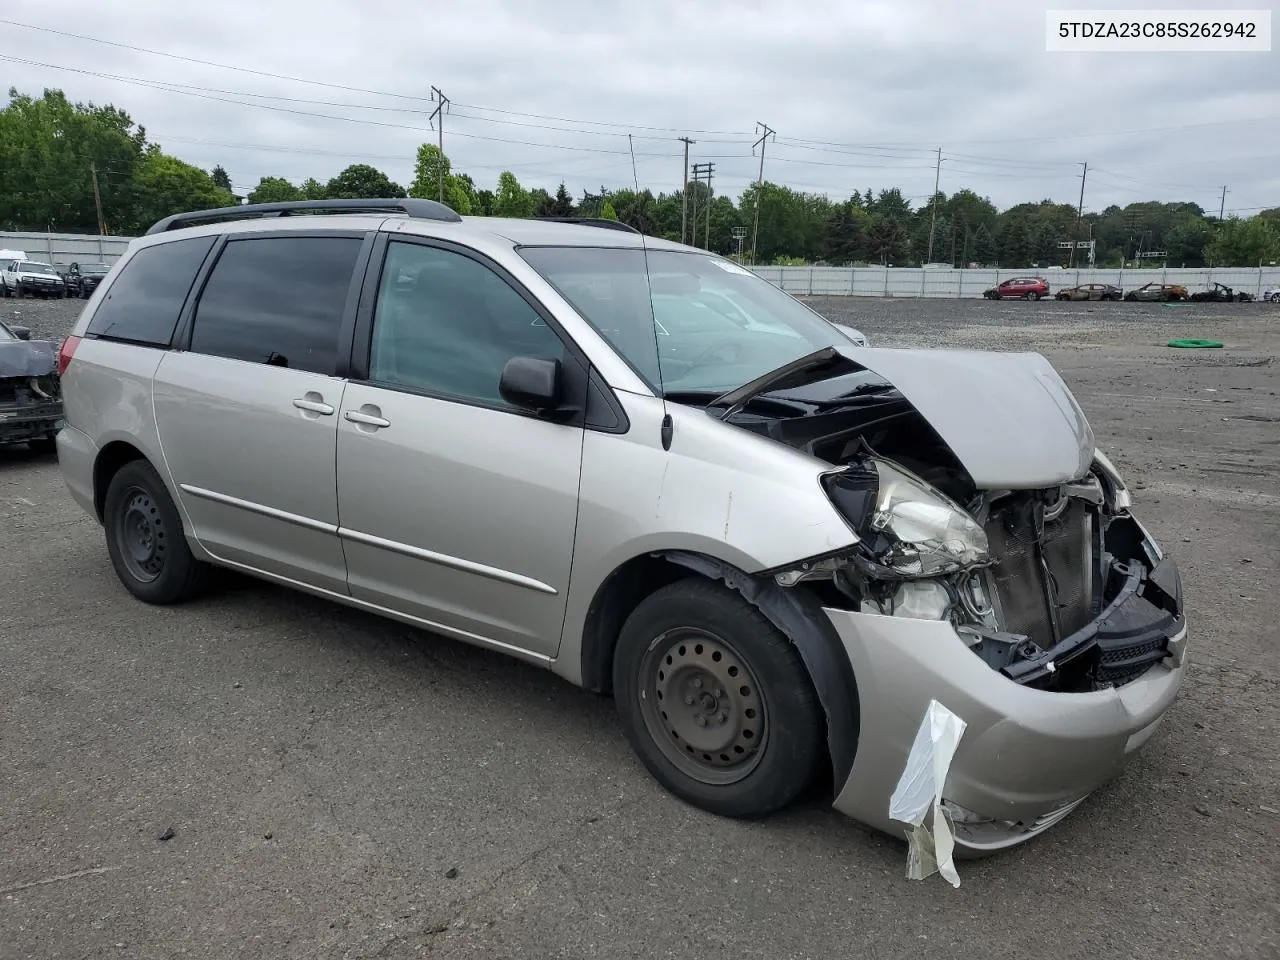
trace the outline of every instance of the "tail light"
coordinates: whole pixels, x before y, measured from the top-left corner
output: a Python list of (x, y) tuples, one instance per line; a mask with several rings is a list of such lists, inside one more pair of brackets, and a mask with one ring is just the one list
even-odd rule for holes
[(68, 336), (62, 340), (59, 346), (57, 362), (57, 371), (60, 378), (64, 375), (67, 368), (73, 357), (77, 347), (81, 340), (79, 336)]

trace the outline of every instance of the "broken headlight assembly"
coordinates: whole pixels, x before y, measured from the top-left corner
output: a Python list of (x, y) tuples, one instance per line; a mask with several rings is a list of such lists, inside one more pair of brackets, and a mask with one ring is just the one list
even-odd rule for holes
[(923, 619), (947, 619), (993, 627), (996, 619), (981, 570), (992, 564), (986, 531), (966, 510), (924, 480), (895, 463), (869, 454), (842, 470), (825, 476), (822, 482), (833, 504), (860, 539), (857, 545), (834, 554), (813, 558), (773, 573), (781, 586), (792, 586), (802, 581), (829, 580), (862, 608), (886, 614)]
[(879, 580), (912, 580), (949, 575), (991, 563), (986, 531), (961, 507), (923, 480), (897, 465), (877, 457), (868, 457), (850, 468), (827, 476), (823, 482), (833, 503), (861, 540), (853, 563), (863, 573)]

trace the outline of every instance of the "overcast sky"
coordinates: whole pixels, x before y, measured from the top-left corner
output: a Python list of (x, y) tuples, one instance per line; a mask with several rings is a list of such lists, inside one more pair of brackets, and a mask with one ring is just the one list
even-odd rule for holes
[[(1077, 203), (1082, 161), (1089, 161), (1085, 211), (1147, 199), (1195, 201), (1216, 214), (1224, 183), (1227, 209), (1247, 216), (1280, 200), (1280, 54), (1045, 53), (1045, 9), (1071, 6), (1011, 0), (639, 0), (629, 3), (580, 0), (362, 0), (221, 0), (217, 3), (141, 0), (103, 4), (101, 0), (16, 0), (0, 11), (2, 18), (113, 42), (94, 42), (0, 22), (0, 90), (62, 88), (72, 99), (120, 105), (168, 151), (207, 169), (220, 162), (243, 193), (265, 175), (326, 180), (350, 162), (370, 162), (407, 186), (417, 144), (437, 139), (428, 122), (432, 84), (453, 101), (444, 121), (444, 146), (456, 169), (491, 187), (502, 169), (511, 169), (527, 187), (621, 188), (633, 184), (627, 134), (632, 133), (640, 183), (658, 192), (680, 189), (683, 134), (692, 137), (691, 162), (714, 162), (714, 187), (735, 195), (757, 175), (756, 121), (776, 129), (765, 155), (766, 179), (835, 198), (896, 185), (917, 204), (932, 192), (936, 148), (943, 147), (940, 188), (949, 194), (966, 185), (1003, 207), (1044, 198)], [(1090, 9), (1144, 6), (1093, 0)], [(1198, 6), (1167, 0), (1159, 8)]]

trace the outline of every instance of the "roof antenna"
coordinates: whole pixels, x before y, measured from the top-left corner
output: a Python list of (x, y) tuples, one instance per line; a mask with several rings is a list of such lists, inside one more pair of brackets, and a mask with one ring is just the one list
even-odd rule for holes
[[(657, 363), (657, 372), (659, 395), (663, 405), (664, 414), (661, 424), (661, 440), (664, 451), (669, 451), (672, 443), (674, 426), (672, 417), (667, 409), (661, 365), (661, 351), (658, 343), (656, 318), (654, 310), (645, 232), (641, 228), (640, 233), (649, 313)], [(640, 190), (632, 135), (628, 133), (628, 139), (636, 197), (637, 209), (641, 201)]]

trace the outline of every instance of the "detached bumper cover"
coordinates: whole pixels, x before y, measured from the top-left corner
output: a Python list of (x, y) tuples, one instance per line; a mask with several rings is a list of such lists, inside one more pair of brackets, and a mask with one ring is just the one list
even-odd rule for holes
[(850, 659), (857, 681), (862, 732), (851, 771), (834, 803), (835, 809), (877, 828), (896, 834), (904, 828), (888, 818), (888, 802), (930, 699), (936, 699), (966, 722), (967, 728), (951, 766), (943, 797), (982, 817), (1030, 823), (1076, 802), (1114, 776), (1128, 757), (1146, 742), (1175, 698), (1183, 677), (1187, 630), (1182, 616), (1166, 620), (1165, 656), (1136, 679), (1119, 687), (1084, 693), (1053, 692), (1017, 682), (991, 668), (968, 649), (949, 623), (827, 609), (827, 614)]

